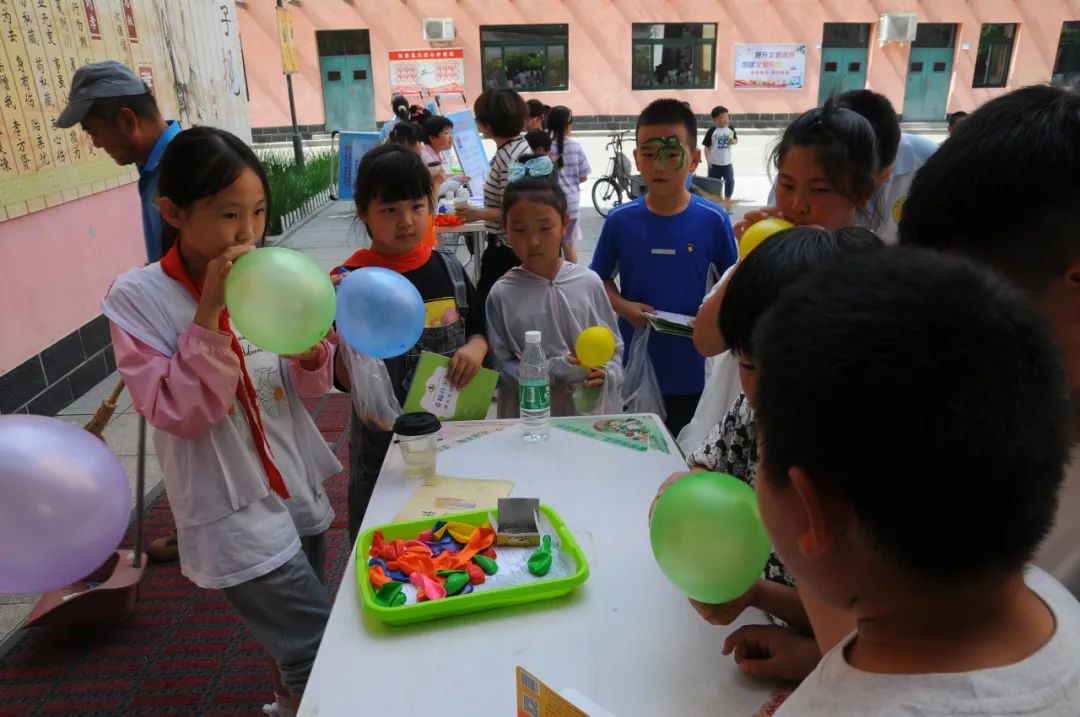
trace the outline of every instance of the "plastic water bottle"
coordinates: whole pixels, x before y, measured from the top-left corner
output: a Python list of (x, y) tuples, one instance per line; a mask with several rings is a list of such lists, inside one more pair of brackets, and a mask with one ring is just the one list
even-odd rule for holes
[(524, 438), (527, 442), (536, 442), (548, 440), (550, 432), (550, 384), (548, 364), (541, 347), (541, 331), (527, 331), (525, 335), (526, 346), (522, 359), (519, 376), (520, 415)]

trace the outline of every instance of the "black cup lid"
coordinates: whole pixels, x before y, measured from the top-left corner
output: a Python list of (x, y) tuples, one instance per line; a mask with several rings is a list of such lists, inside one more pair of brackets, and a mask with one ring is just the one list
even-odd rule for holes
[(439, 420), (434, 414), (427, 412), (414, 412), (400, 415), (396, 420), (393, 427), (393, 433), (402, 436), (420, 436), (435, 433), (441, 429), (441, 424)]

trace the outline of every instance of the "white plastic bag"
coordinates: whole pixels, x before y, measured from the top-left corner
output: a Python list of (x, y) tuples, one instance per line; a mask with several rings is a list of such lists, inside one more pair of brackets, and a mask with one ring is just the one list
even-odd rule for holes
[(648, 351), (648, 341), (651, 330), (647, 325), (644, 329), (636, 329), (632, 338), (629, 353), (629, 358), (623, 380), (623, 407), (625, 414), (654, 413), (662, 419), (666, 419), (666, 412), (656, 376)]
[(684, 427), (677, 438), (677, 443), (685, 455), (689, 455), (699, 448), (709, 433), (722, 419), (742, 390), (738, 372), (738, 363), (730, 351), (725, 351), (717, 356), (706, 358), (706, 374), (705, 389), (691, 422)]
[(357, 414), (363, 424), (370, 429), (382, 431), (391, 431), (396, 420), (403, 412), (402, 408), (395, 395), (390, 377), (383, 361), (360, 353), (342, 343), (338, 349), (344, 351), (346, 363), (349, 371), (351, 387), (350, 395)]

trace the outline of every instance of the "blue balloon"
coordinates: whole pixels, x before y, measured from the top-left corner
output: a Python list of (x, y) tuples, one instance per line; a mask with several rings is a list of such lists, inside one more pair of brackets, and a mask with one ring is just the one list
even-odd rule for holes
[(423, 299), (414, 285), (402, 275), (386, 268), (368, 267), (351, 272), (338, 286), (336, 322), (338, 333), (347, 344), (359, 353), (382, 359), (398, 356), (412, 348), (419, 340), (425, 324), (425, 308)]

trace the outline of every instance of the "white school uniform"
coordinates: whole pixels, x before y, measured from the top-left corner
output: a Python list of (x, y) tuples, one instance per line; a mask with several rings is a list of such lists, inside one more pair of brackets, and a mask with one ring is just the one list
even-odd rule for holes
[[(241, 338), (248, 371), (256, 388), (261, 415), (272, 455), (291, 497), (285, 501), (271, 490), (242, 409), (235, 401), (225, 417), (200, 438), (185, 438), (155, 429), (153, 439), (177, 529), (182, 573), (201, 587), (211, 589), (230, 587), (264, 575), (285, 563), (300, 550), (300, 537), (325, 532), (335, 516), (321, 483), (342, 468), (293, 390), (287, 365), (279, 356), (259, 349)], [(117, 279), (103, 303), (104, 314), (125, 332), (167, 357), (177, 353), (179, 337), (188, 329), (198, 304), (179, 283), (165, 275), (158, 263), (127, 271)]]

